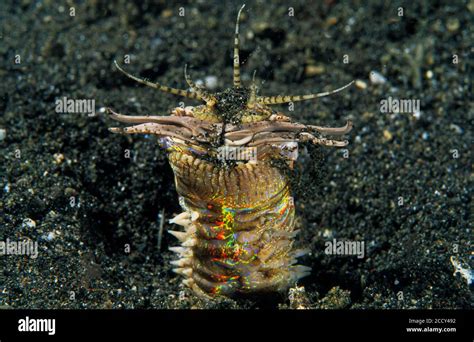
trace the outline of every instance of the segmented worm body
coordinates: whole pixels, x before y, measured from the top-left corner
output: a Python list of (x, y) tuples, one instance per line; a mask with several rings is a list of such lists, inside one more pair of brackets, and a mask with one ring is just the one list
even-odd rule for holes
[(309, 273), (311, 268), (297, 264), (297, 258), (308, 252), (304, 249), (296, 250), (292, 246), (297, 232), (294, 228), (295, 208), (291, 193), (289, 176), (282, 165), (291, 170), (298, 155), (298, 142), (306, 142), (335, 147), (347, 146), (347, 141), (324, 139), (324, 135), (343, 135), (351, 130), (352, 124), (348, 121), (344, 127), (332, 128), (301, 124), (293, 121), (288, 117), (271, 109), (269, 105), (313, 99), (335, 93), (349, 86), (352, 82), (341, 88), (329, 92), (295, 96), (258, 97), (255, 79), (249, 87), (242, 86), (240, 79), (239, 44), (239, 20), (243, 5), (237, 17), (234, 45), (234, 87), (215, 94), (195, 85), (185, 69), (185, 78), (191, 90), (175, 89), (141, 79), (127, 73), (116, 63), (117, 68), (127, 76), (139, 82), (168, 93), (203, 101), (204, 105), (174, 109), (170, 116), (125, 116), (108, 109), (112, 119), (137, 125), (124, 128), (111, 128), (112, 132), (131, 134), (153, 134), (159, 137), (159, 142), (168, 152), (168, 158), (175, 176), (176, 187), (184, 212), (170, 221), (185, 228), (179, 231), (169, 231), (181, 242), (181, 246), (169, 248), (178, 254), (178, 259), (172, 262), (175, 272), (183, 276), (183, 283), (199, 295), (206, 297), (221, 295), (232, 297), (261, 292), (284, 290)]

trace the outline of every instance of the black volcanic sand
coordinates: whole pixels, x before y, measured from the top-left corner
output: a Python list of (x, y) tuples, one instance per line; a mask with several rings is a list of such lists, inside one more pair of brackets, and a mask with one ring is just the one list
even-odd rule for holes
[[(247, 300), (200, 301), (180, 285), (180, 279), (172, 272), (168, 262), (175, 257), (167, 248), (178, 244), (174, 238), (164, 232), (159, 251), (160, 213), (164, 210), (165, 230), (174, 228), (167, 221), (180, 212), (172, 172), (154, 137), (113, 135), (107, 127), (118, 126), (99, 109), (108, 106), (126, 115), (166, 115), (183, 100), (186, 105), (198, 104), (138, 84), (126, 78), (113, 67), (113, 59), (122, 61), (125, 54), (132, 56), (128, 71), (171, 86), (184, 88), (183, 66), (187, 63), (194, 80), (216, 77), (219, 91), (231, 85), (233, 28), (240, 2), (191, 3), (181, 0), (181, 5), (136, 1), (83, 1), (75, 6), (75, 16), (70, 16), (69, 5), (58, 5), (56, 1), (22, 1), (2, 1), (0, 16), (0, 99), (0, 126), (7, 135), (0, 143), (0, 241), (28, 239), (39, 242), (39, 256), (35, 259), (25, 256), (0, 256), (0, 308), (283, 308), (300, 306), (318, 308), (470, 308), (472, 299), (467, 279), (455, 272), (451, 257), (460, 262), (468, 273), (472, 238), (471, 198), (472, 194), (472, 84), (473, 60), (472, 55), (474, 2), (409, 1), (386, 4), (376, 0), (350, 3), (333, 1), (275, 1), (271, 4), (247, 2), (241, 19), (243, 80), (248, 82), (256, 69), (261, 95), (297, 94), (334, 89), (354, 79), (366, 82), (333, 96), (295, 104), (293, 112), (285, 104), (274, 107), (301, 122), (327, 126), (343, 126), (347, 118), (354, 120), (354, 129), (349, 135), (348, 158), (344, 158), (344, 151), (333, 148), (319, 148), (301, 159), (302, 176), (296, 200), (300, 233), (295, 244), (312, 248), (312, 254), (301, 259), (303, 264), (313, 267), (312, 275), (300, 281), (297, 293)], [(325, 255), (325, 242), (333, 239), (365, 241), (366, 257)], [(55, 100), (65, 96), (71, 99), (95, 99), (97, 116), (82, 113), (56, 113)], [(380, 101), (388, 98), (413, 99), (421, 101), (420, 113), (380, 113)], [(373, 84), (368, 77), (372, 69), (387, 78), (385, 83)], [(21, 64), (15, 64), (15, 55), (20, 55)], [(344, 54), (349, 56), (349, 64), (343, 63)], [(294, 8), (294, 16), (289, 16), (289, 6)], [(401, 5), (405, 15), (397, 16)], [(179, 16), (180, 5), (186, 12)]]

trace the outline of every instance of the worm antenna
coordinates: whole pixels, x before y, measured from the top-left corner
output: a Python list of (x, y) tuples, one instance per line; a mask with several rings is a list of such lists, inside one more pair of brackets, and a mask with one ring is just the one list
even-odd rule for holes
[(187, 72), (187, 64), (185, 64), (184, 71), (184, 73), (185, 79), (190, 88), (201, 98), (205, 101), (207, 105), (213, 106), (217, 101), (214, 97), (205, 90), (197, 86), (193, 81), (190, 76)]
[(274, 104), (281, 104), (290, 102), (294, 102), (308, 100), (316, 98), (328, 96), (339, 92), (347, 88), (353, 84), (354, 80), (349, 83), (337, 89), (326, 92), (297, 96), (283, 96), (281, 95), (269, 97), (257, 97), (257, 102), (261, 104), (267, 104), (265, 105)]
[(140, 83), (159, 90), (163, 92), (171, 94), (185, 97), (204, 101), (204, 99), (197, 94), (197, 93), (165, 86), (158, 83), (153, 83), (146, 80), (134, 76), (128, 73), (120, 67), (114, 59), (114, 63), (118, 70), (128, 77)]
[(252, 81), (250, 88), (250, 94), (248, 102), (248, 104), (251, 108), (252, 107), (257, 103), (257, 98), (256, 94), (257, 92), (257, 88), (255, 80), (256, 70), (254, 70)]
[(240, 9), (237, 16), (235, 32), (234, 45), (233, 71), (233, 83), (234, 87), (240, 87), (241, 83), (240, 76), (240, 67), (239, 46), (239, 24), (240, 16), (242, 11), (245, 6), (245, 3)]

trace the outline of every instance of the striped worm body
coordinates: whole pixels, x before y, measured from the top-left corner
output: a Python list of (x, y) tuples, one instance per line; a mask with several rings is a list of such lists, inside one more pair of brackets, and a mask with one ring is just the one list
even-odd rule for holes
[(197, 292), (228, 295), (265, 290), (283, 290), (290, 282), (299, 278), (306, 274), (307, 268), (303, 266), (294, 266), (298, 252), (292, 251), (294, 219), (294, 208), (287, 177), (277, 168), (264, 161), (239, 163), (231, 167), (223, 167), (211, 162), (180, 152), (171, 152), (168, 156), (176, 178), (176, 186), (185, 212), (173, 222), (184, 226), (184, 234), (180, 232), (172, 232), (181, 241), (183, 246), (175, 250), (181, 257), (174, 264), (177, 268), (177, 272), (188, 278), (184, 281)]
[(110, 128), (112, 132), (128, 134), (153, 134), (158, 136), (160, 145), (167, 150), (183, 212), (170, 221), (183, 229), (169, 232), (180, 241), (181, 246), (169, 248), (178, 255), (178, 259), (172, 262), (175, 272), (183, 276), (183, 283), (200, 296), (210, 298), (220, 295), (234, 297), (264, 292), (283, 291), (310, 272), (310, 268), (297, 264), (297, 258), (308, 252), (304, 249), (294, 250), (293, 243), (296, 232), (294, 228), (295, 208), (290, 186), (291, 171), (298, 155), (298, 143), (303, 142), (336, 147), (347, 146), (347, 141), (326, 139), (325, 135), (343, 135), (351, 130), (352, 124), (348, 121), (345, 126), (335, 128), (306, 125), (294, 122), (288, 117), (271, 109), (269, 105), (312, 99), (333, 94), (349, 86), (352, 82), (341, 88), (328, 92), (296, 96), (258, 96), (255, 79), (249, 87), (242, 86), (240, 79), (239, 46), (239, 18), (244, 5), (238, 13), (234, 43), (234, 86), (221, 92), (212, 93), (195, 85), (185, 69), (185, 78), (191, 90), (175, 89), (141, 79), (127, 73), (116, 63), (117, 68), (127, 76), (139, 82), (168, 93), (203, 101), (204, 105), (174, 109), (170, 116), (126, 116), (108, 110), (113, 120), (136, 125), (123, 128)]

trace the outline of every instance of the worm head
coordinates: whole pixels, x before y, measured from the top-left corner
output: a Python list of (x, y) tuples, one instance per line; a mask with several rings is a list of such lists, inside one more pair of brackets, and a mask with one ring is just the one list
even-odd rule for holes
[(223, 145), (251, 147), (256, 146), (267, 146), (305, 141), (328, 146), (347, 146), (347, 141), (330, 140), (321, 135), (327, 134), (334, 135), (341, 135), (350, 131), (352, 125), (349, 121), (344, 127), (332, 128), (304, 125), (291, 121), (291, 119), (272, 110), (271, 105), (315, 99), (336, 93), (350, 86), (353, 81), (337, 89), (324, 92), (301, 95), (290, 95), (262, 96), (258, 95), (254, 72), (251, 84), (247, 86), (243, 85), (240, 78), (239, 35), (239, 20), (245, 5), (239, 9), (235, 28), (233, 68), (233, 86), (219, 92), (211, 92), (207, 89), (194, 83), (187, 71), (187, 66), (184, 67), (184, 77), (189, 88), (185, 90), (170, 87), (133, 76), (125, 71), (115, 62), (116, 67), (128, 77), (136, 81), (164, 92), (205, 102), (204, 104), (192, 107), (177, 108), (173, 111), (172, 116), (136, 116), (132, 117), (119, 114), (109, 110), (113, 119), (123, 122), (140, 124), (131, 127), (123, 128), (112, 128), (112, 132), (154, 134), (162, 138), (170, 138), (194, 146), (210, 146)]

